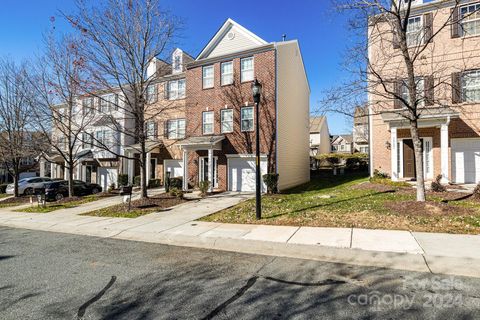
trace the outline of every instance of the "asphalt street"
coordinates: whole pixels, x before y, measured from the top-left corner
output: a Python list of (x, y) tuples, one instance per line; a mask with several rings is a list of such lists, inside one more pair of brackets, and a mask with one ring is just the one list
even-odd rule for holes
[(430, 274), (293, 259), (178, 247), (155, 244), (7, 228), (0, 227), (0, 319), (480, 319), (480, 279), (452, 276), (441, 276)]

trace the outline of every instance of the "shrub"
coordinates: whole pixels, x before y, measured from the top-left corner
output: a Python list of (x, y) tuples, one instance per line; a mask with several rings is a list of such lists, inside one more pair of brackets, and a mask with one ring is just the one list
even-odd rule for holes
[(278, 183), (279, 175), (275, 173), (268, 173), (263, 175), (263, 180), (265, 183), (267, 187), (267, 192), (270, 194), (274, 194), (278, 193)]
[(119, 174), (118, 177), (118, 185), (119, 187), (123, 186), (127, 186), (128, 184), (128, 174)]
[(161, 183), (161, 180), (159, 179), (150, 179), (148, 183), (148, 188), (153, 188), (160, 187)]
[(170, 195), (178, 198), (182, 198), (184, 194), (182, 190), (177, 188), (171, 188), (169, 192)]
[(113, 184), (110, 184), (107, 191), (110, 192), (112, 192), (115, 188), (115, 183), (111, 183)]
[(0, 193), (6, 193), (7, 184), (1, 184), (0, 187)]
[(473, 198), (480, 200), (480, 181), (476, 186), (473, 192)]
[(141, 182), (141, 176), (135, 176), (134, 179), (133, 185), (137, 187), (140, 186)]
[(210, 181), (206, 180), (204, 180), (199, 182), (199, 188), (201, 192), (202, 195), (206, 195), (210, 186)]
[(441, 184), (442, 175), (441, 174), (436, 177), (435, 181), (432, 181), (431, 186), (431, 190), (434, 192), (444, 192), (446, 191), (446, 187), (445, 186)]
[(176, 178), (170, 178), (169, 184), (170, 186), (170, 188), (182, 189), (183, 185), (183, 178), (179, 177), (174, 177)]
[(379, 179), (389, 179), (391, 178), (390, 175), (384, 172), (382, 172), (377, 169), (375, 169), (374, 172), (373, 177)]

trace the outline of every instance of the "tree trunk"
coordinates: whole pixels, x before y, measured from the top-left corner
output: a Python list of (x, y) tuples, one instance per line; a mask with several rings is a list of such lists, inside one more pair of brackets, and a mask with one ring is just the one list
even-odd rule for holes
[(416, 190), (417, 188), (416, 197), (417, 201), (423, 202), (426, 200), (425, 193), (424, 169), (423, 166), (423, 146), (418, 133), (418, 124), (416, 120), (411, 122), (410, 128), (414, 149), (414, 156), (416, 171)]
[[(74, 196), (74, 192), (73, 175), (73, 161), (71, 158), (68, 164), (69, 169), (68, 170), (68, 191), (69, 197), (73, 197)], [(67, 170), (67, 168), (64, 169)]]
[(140, 157), (141, 157), (140, 161), (141, 177), (141, 198), (146, 198), (148, 197), (147, 190), (147, 174), (146, 170), (147, 164), (147, 154), (146, 150), (145, 141), (141, 142), (141, 153)]
[(18, 187), (19, 175), (18, 170), (16, 170), (14, 176), (14, 195), (15, 197), (19, 197), (19, 191)]

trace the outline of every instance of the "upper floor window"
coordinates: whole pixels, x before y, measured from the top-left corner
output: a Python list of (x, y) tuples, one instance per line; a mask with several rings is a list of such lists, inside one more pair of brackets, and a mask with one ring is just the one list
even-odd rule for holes
[(176, 119), (174, 120), (168, 120), (167, 123), (167, 133), (166, 137), (169, 139), (181, 139), (185, 138), (185, 119)]
[(241, 131), (253, 131), (254, 123), (254, 117), (253, 113), (254, 109), (253, 107), (242, 107), (241, 110)]
[(87, 97), (89, 98), (84, 98), (82, 101), (82, 106), (83, 114), (86, 115), (93, 111), (94, 109), (94, 98), (92, 97)]
[(226, 133), (233, 132), (233, 110), (231, 109), (223, 109), (225, 110), (221, 110), (221, 131), (222, 133)]
[(467, 36), (480, 34), (480, 4), (474, 4), (466, 6), (460, 8), (460, 21), (461, 29), (463, 30), (463, 34)]
[(229, 62), (225, 62), (221, 64), (221, 85), (228, 85), (233, 83), (233, 62), (231, 61)]
[(203, 119), (202, 120), (203, 134), (213, 134), (214, 132), (214, 113), (213, 111), (209, 111), (207, 112), (203, 112), (203, 116), (202, 114)]
[(185, 79), (181, 79), (179, 80), (169, 81), (167, 87), (167, 98), (170, 100), (182, 99), (185, 98)]
[(113, 143), (113, 132), (110, 130), (100, 130), (95, 132), (95, 138), (98, 143), (102, 145), (107, 146)]
[(93, 141), (92, 137), (90, 133), (85, 132), (83, 133), (82, 134), (82, 145), (84, 149), (89, 149), (93, 148)]
[(424, 36), (424, 32), (423, 25), (422, 16), (415, 16), (417, 17), (412, 17), (408, 19), (406, 33), (406, 42), (407, 46), (416, 46), (422, 44)]
[(118, 95), (116, 94), (105, 94), (107, 95), (103, 95), (100, 99), (100, 111), (103, 113), (107, 113), (117, 109), (118, 101)]
[(203, 80), (203, 87), (204, 89), (209, 88), (213, 88), (214, 86), (214, 67), (212, 66), (206, 66), (202, 68)]
[[(417, 96), (418, 104), (420, 105), (424, 105), (425, 87), (425, 82), (424, 78), (417, 78), (415, 79), (416, 85)], [(410, 104), (410, 95), (408, 87), (406, 81), (402, 81), (401, 88), (401, 94), (402, 98)]]
[(476, 71), (471, 71), (463, 73), (462, 78), (462, 100), (466, 102), (480, 102), (480, 70), (474, 70)]
[(180, 72), (182, 67), (181, 56), (182, 55), (178, 54), (174, 56), (173, 67), (174, 71), (176, 72)]
[(250, 58), (245, 58), (241, 59), (241, 82), (252, 81), (254, 80), (254, 62), (253, 57), (248, 57)]
[(157, 100), (157, 87), (155, 84), (151, 84), (147, 86), (146, 91), (146, 102), (149, 104), (155, 103)]
[(146, 120), (145, 127), (146, 135), (147, 139), (156, 139), (157, 137), (157, 123), (153, 120), (148, 120), (147, 122)]

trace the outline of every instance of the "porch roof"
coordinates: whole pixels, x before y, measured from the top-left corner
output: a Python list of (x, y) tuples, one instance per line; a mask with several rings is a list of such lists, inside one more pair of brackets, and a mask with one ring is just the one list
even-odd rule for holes
[[(420, 111), (420, 115), (418, 121), (419, 127), (433, 127), (438, 126), (446, 122), (449, 122), (450, 119), (459, 117), (459, 113), (456, 111), (448, 107), (430, 107), (428, 108), (422, 108)], [(384, 111), (380, 113), (382, 120), (390, 125), (390, 127), (405, 127), (409, 125), (409, 121), (407, 115), (407, 110), (404, 109), (400, 110), (392, 110)]]
[(225, 135), (213, 135), (211, 136), (200, 136), (190, 137), (176, 143), (180, 146), (184, 149), (191, 150), (205, 150), (210, 149), (221, 150), (221, 142), (225, 139)]
[[(153, 151), (156, 147), (159, 147), (163, 145), (163, 142), (159, 141), (146, 141), (145, 144), (146, 151), (149, 152)], [(127, 151), (134, 152), (139, 152), (141, 151), (141, 147), (140, 143), (136, 143), (138, 144), (133, 144), (125, 147), (126, 152)]]

